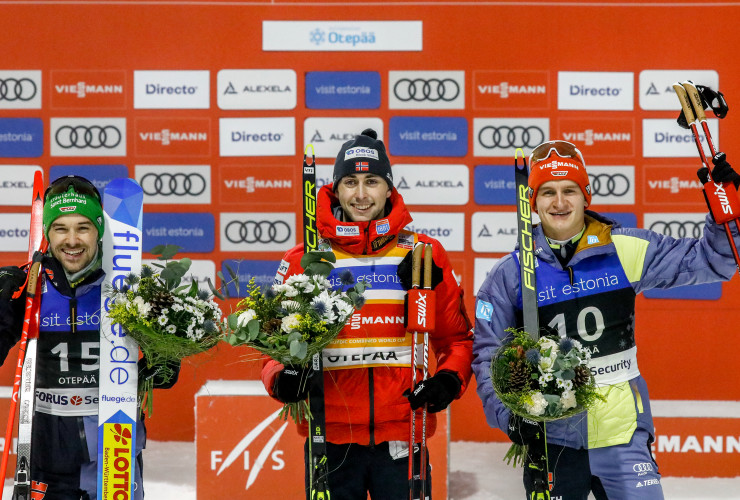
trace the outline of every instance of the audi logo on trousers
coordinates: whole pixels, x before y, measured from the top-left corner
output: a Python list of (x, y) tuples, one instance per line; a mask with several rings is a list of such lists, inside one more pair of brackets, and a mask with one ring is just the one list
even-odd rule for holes
[(460, 95), (460, 89), (459, 85), (455, 80), (447, 78), (442, 80), (434, 78), (427, 79), (417, 78), (414, 79), (402, 78), (395, 83), (393, 90), (395, 97), (402, 101), (429, 101), (433, 102), (440, 101), (452, 102)]
[(497, 127), (489, 125), (482, 128), (478, 134), (478, 140), (481, 146), (488, 149), (501, 148), (533, 148), (545, 141), (545, 133), (540, 127), (534, 126), (499, 126)]
[(95, 149), (104, 148), (113, 149), (121, 143), (122, 135), (119, 129), (113, 125), (101, 126), (96, 125), (90, 126), (85, 126), (81, 125), (73, 126), (66, 125), (61, 127), (56, 131), (55, 138), (56, 144), (65, 149), (74, 148), (90, 148)]
[(284, 221), (255, 221), (251, 220), (245, 221), (241, 221), (236, 220), (228, 223), (225, 228), (225, 236), (230, 243), (285, 243), (291, 236), (291, 227)]
[(680, 238), (691, 237), (697, 239), (701, 238), (704, 226), (704, 222), (686, 221), (680, 221), (675, 220), (671, 221), (654, 221), (648, 229), (669, 236)]
[(610, 195), (620, 197), (626, 195), (630, 189), (630, 182), (627, 176), (619, 173), (614, 174), (599, 174), (593, 175), (589, 174), (593, 195), (606, 196)]
[(151, 196), (157, 195), (168, 196), (196, 196), (202, 194), (208, 186), (206, 180), (200, 173), (146, 173), (140, 180), (140, 184), (144, 193)]
[(0, 79), (0, 100), (9, 101), (29, 101), (35, 97), (37, 93), (37, 87), (34, 81), (28, 78), (22, 78), (18, 79), (14, 78), (6, 78), (4, 79)]

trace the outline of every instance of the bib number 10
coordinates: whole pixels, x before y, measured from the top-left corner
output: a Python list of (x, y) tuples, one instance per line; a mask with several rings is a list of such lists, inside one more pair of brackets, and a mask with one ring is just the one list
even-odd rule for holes
[[(577, 331), (582, 340), (589, 342), (596, 342), (601, 336), (605, 328), (604, 318), (602, 312), (596, 307), (590, 306), (581, 310), (578, 314), (576, 322)], [(567, 333), (565, 317), (565, 313), (560, 313), (554, 317), (548, 324), (549, 327), (556, 329), (562, 338), (566, 337)], [(592, 333), (589, 333), (586, 328), (586, 323), (590, 316), (596, 327)]]

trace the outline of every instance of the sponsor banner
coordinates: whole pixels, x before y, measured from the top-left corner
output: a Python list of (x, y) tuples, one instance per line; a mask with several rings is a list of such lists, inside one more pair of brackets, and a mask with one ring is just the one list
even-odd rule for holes
[(51, 182), (62, 176), (71, 175), (76, 175), (81, 176), (89, 180), (101, 193), (107, 184), (112, 180), (116, 178), (125, 178), (129, 177), (128, 167), (124, 165), (57, 165), (50, 168), (49, 182)]
[(476, 212), (472, 214), (471, 225), (471, 246), (474, 252), (489, 253), (508, 253), (513, 251), (517, 242), (517, 217), (516, 212)]
[(588, 163), (590, 158), (597, 157), (633, 157), (635, 153), (635, 122), (633, 118), (558, 118), (559, 138), (576, 144)]
[(143, 251), (148, 252), (157, 245), (180, 245), (182, 253), (192, 252), (201, 253), (209, 253), (214, 251), (215, 241), (215, 224), (214, 215), (210, 213), (145, 213), (143, 219)]
[(245, 251), (249, 252), (272, 251), (286, 251), (295, 245), (296, 212), (272, 213), (253, 213), (220, 213), (220, 247), (222, 251)]
[(550, 137), (550, 127), (548, 118), (474, 118), (473, 123), (474, 133), (474, 156), (505, 157), (513, 159), (516, 149), (521, 148), (527, 153)]
[(701, 191), (703, 187), (696, 174), (697, 169), (696, 165), (688, 166), (656, 166), (644, 165), (643, 170), (643, 186), (644, 192), (643, 201), (644, 205), (676, 205), (685, 208), (689, 207), (699, 209), (706, 209), (706, 205)]
[(27, 165), (0, 165), (0, 205), (13, 206), (30, 206), (33, 194), (33, 180), (36, 171), (42, 171), (41, 166)]
[(443, 165), (427, 164), (423, 165), (397, 164), (393, 166), (394, 185), (403, 197), (406, 205), (465, 205), (469, 200), (469, 174), (467, 165)]
[(224, 157), (247, 156), (291, 156), (295, 154), (295, 119), (291, 117), (283, 117), (279, 118), (220, 118), (219, 127), (220, 156)]
[(307, 118), (304, 122), (304, 151), (306, 145), (313, 144), (316, 158), (335, 158), (344, 143), (354, 138), (367, 128), (371, 128), (377, 132), (379, 141), (384, 139), (384, 125), (382, 119), (371, 117), (363, 118)]
[[(695, 140), (691, 130), (681, 129), (674, 118), (667, 119), (643, 119), (643, 132), (642, 136), (643, 148), (643, 156), (647, 158), (654, 157), (667, 157), (698, 158), (698, 154)], [(715, 146), (719, 151), (719, 128), (717, 119), (706, 119)], [(702, 132), (700, 132), (700, 140), (706, 154), (709, 155), (709, 148)]]
[(393, 155), (402, 156), (462, 157), (468, 153), (468, 126), (467, 119), (460, 117), (391, 117), (389, 127), (389, 150)]
[(389, 101), (388, 108), (393, 109), (465, 109), (465, 71), (390, 71), (388, 76)]
[(30, 213), (5, 213), (0, 216), (0, 252), (22, 252), (26, 254), (28, 250), (28, 244), (30, 221)]
[(511, 165), (476, 165), (474, 169), (474, 200), (476, 204), (483, 205), (516, 205), (516, 184), (514, 176), (514, 170)]
[(82, 156), (86, 157), (99, 156), (126, 156), (126, 118), (50, 118), (50, 132), (51, 156)]
[(297, 102), (297, 78), (296, 73), (293, 69), (263, 70), (230, 69), (219, 71), (217, 76), (218, 108), (226, 110), (262, 110), (273, 109), (284, 110), (295, 109)]
[(558, 75), (558, 110), (613, 110), (630, 111), (634, 109), (634, 73), (630, 72), (566, 72), (560, 71)]
[(256, 285), (260, 287), (267, 287), (272, 286), (278, 269), (280, 265), (280, 261), (274, 260), (256, 260), (234, 259), (227, 259), (222, 262), (220, 271), (226, 281), (222, 281), (220, 285), (222, 291), (225, 289), (229, 297), (236, 298), (234, 297), (242, 298), (248, 296), (248, 288), (250, 280), (254, 278)]
[(677, 111), (681, 109), (678, 99), (672, 85), (678, 82), (689, 80), (698, 85), (704, 85), (714, 89), (719, 89), (719, 74), (714, 70), (642, 70), (639, 75), (639, 103), (642, 110), (660, 110)]
[(39, 118), (0, 118), (0, 157), (5, 158), (19, 158), (24, 157), (33, 158), (40, 157), (43, 153), (43, 121)]
[[(644, 213), (644, 228), (675, 238), (701, 238), (705, 222), (706, 212), (699, 212), (695, 213)], [(668, 289), (652, 289), (644, 292), (645, 297), (653, 299), (661, 298), (666, 299), (701, 300), (718, 300), (722, 294), (722, 287), (721, 282), (686, 286)]]
[(328, 72), (316, 71), (306, 73), (305, 92), (305, 104), (308, 109), (379, 109), (381, 102), (381, 83), (380, 74), (375, 71), (344, 71)]
[(405, 229), (422, 234), (427, 235), (439, 241), (447, 251), (465, 251), (464, 239), (465, 231), (465, 214), (461, 213), (439, 212), (412, 212), (411, 215), (413, 220)]
[(473, 295), (476, 296), (488, 274), (493, 268), (496, 263), (501, 259), (497, 258), (476, 258), (474, 260), (474, 284)]
[[(209, 260), (191, 259), (191, 265), (187, 273), (182, 278), (182, 284), (190, 285), (194, 281), (196, 281), (200, 290), (210, 291), (208, 280), (215, 286), (216, 282), (216, 271), (215, 262)], [(164, 261), (156, 260), (143, 259), (141, 264), (147, 265), (158, 271), (157, 265), (164, 265)]]
[(135, 151), (137, 156), (177, 156), (200, 157), (211, 156), (211, 118), (135, 118)]
[(211, 171), (209, 165), (135, 165), (135, 177), (144, 192), (144, 204), (210, 204), (212, 199), (211, 194)]
[(210, 72), (206, 70), (186, 71), (148, 71), (136, 70), (134, 74), (134, 109), (210, 109)]
[(635, 172), (634, 166), (589, 166), (587, 170), (590, 181), (592, 193), (592, 201), (591, 205), (622, 205), (635, 203)]
[(0, 70), (0, 109), (41, 109), (42, 82), (42, 70)]
[(322, 21), (263, 21), (262, 26), (263, 41), (262, 46), (263, 51), (421, 51), (423, 44), (422, 21)]
[(253, 205), (257, 207), (286, 205), (293, 209), (297, 204), (300, 191), (300, 184), (295, 177), (298, 171), (295, 167), (283, 166), (257, 166), (253, 165), (231, 166), (225, 165), (218, 169), (220, 177), (219, 188), (219, 196), (221, 203), (228, 204)]
[(629, 212), (600, 212), (599, 213), (604, 216), (612, 219), (617, 222), (623, 227), (631, 227), (635, 228), (638, 227), (637, 222), (637, 217), (635, 213)]
[(548, 71), (473, 71), (473, 109), (531, 109), (544, 110), (550, 108), (550, 77)]
[(102, 70), (98, 71), (82, 70), (73, 71), (59, 70), (50, 71), (51, 82), (51, 109), (126, 109), (128, 89), (127, 85), (126, 72), (121, 70)]
[(327, 184), (331, 184), (333, 181), (333, 164), (327, 164), (323, 165), (317, 164), (316, 169), (316, 186), (317, 192), (322, 187)]

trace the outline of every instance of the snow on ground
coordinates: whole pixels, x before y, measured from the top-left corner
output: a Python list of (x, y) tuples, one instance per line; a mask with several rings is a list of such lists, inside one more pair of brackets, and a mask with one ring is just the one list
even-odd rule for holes
[[(520, 471), (512, 469), (501, 460), (507, 449), (508, 444), (494, 443), (452, 442), (451, 447), (450, 500), (518, 500), (524, 498)], [(145, 452), (145, 489), (147, 498), (157, 500), (196, 500), (195, 448), (192, 442), (168, 442), (150, 441)], [(731, 479), (717, 478), (702, 479), (692, 478), (662, 478), (665, 499), (717, 500), (740, 500), (740, 476)], [(9, 498), (12, 482), (7, 481), (2, 498)]]

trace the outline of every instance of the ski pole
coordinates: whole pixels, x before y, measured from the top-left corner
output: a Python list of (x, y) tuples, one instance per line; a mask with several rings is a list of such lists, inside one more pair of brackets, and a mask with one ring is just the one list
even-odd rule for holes
[[(420, 476), (416, 473), (414, 461), (414, 452), (416, 437), (416, 411), (412, 409), (410, 413), (409, 463), (409, 471), (408, 475), (409, 485), (409, 496), (410, 500), (414, 500), (415, 483)], [(412, 290), (418, 290), (420, 285), (421, 273), (421, 264), (423, 245), (422, 243), (416, 243), (413, 249), (412, 258)], [(418, 356), (417, 352), (418, 332), (414, 327), (412, 335), (411, 364), (411, 392), (413, 392), (416, 386), (417, 376), (417, 360)], [(407, 295), (408, 302), (407, 307), (408, 312), (412, 307), (412, 296)], [(407, 322), (411, 323), (410, 312), (407, 315)]]
[[(427, 404), (425, 403), (422, 408), (422, 429), (420, 459), (420, 477), (421, 487), (420, 500), (425, 500), (426, 496), (427, 469), (428, 457), (426, 444), (427, 430)], [(424, 271), (422, 288), (429, 291), (427, 297), (431, 294), (432, 284), (432, 245), (428, 243), (424, 246), (423, 267)], [(429, 350), (429, 328), (425, 328), (423, 332), (423, 372), (422, 381), (428, 380)], [(431, 305), (427, 299), (425, 310), (428, 316), (435, 313), (431, 310)]]

